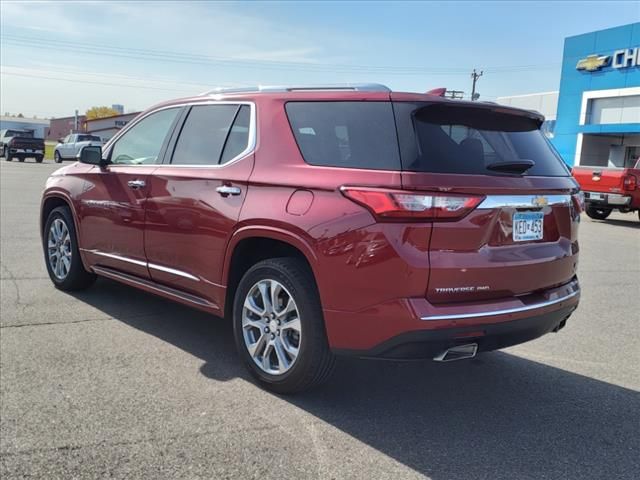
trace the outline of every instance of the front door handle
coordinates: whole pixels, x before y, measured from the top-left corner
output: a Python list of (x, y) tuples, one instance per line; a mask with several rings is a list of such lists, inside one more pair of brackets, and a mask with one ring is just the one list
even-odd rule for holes
[(216, 190), (219, 194), (225, 197), (229, 195), (241, 195), (241, 190), (238, 186), (223, 185), (218, 187), (217, 186)]
[(133, 189), (138, 189), (142, 188), (146, 186), (146, 182), (143, 180), (132, 180), (127, 182), (128, 186)]

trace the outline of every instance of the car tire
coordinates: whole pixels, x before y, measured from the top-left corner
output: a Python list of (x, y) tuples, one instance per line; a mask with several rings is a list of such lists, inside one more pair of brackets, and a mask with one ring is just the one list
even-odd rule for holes
[(42, 163), (43, 161), (43, 156), (37, 156), (36, 155), (35, 160), (37, 163)]
[(4, 146), (2, 151), (2, 155), (5, 159), (5, 161), (9, 161), (9, 163), (12, 159), (10, 155), (6, 146)]
[(91, 286), (96, 279), (96, 275), (85, 270), (80, 256), (76, 232), (72, 214), (68, 206), (61, 206), (52, 210), (48, 217), (44, 227), (43, 236), (43, 247), (45, 262), (49, 276), (56, 288), (66, 291), (82, 290)]
[[(262, 387), (280, 394), (292, 394), (312, 388), (327, 379), (334, 365), (334, 357), (328, 346), (321, 305), (315, 281), (307, 264), (301, 259), (287, 257), (264, 260), (256, 264), (247, 271), (240, 281), (235, 294), (233, 309), (233, 324), (235, 341), (240, 357), (251, 374)], [(269, 309), (275, 291), (277, 308)], [(266, 294), (269, 304), (266, 309), (264, 300)], [(254, 353), (250, 353), (251, 346), (255, 346)], [(250, 303), (251, 309), (245, 308)]]
[(55, 151), (54, 155), (54, 159), (55, 163), (62, 163), (62, 158), (59, 152), (57, 151)]
[(25, 161), (25, 157), (19, 156), (21, 157), (17, 157), (19, 162), (23, 162)]
[(604, 208), (592, 206), (588, 206), (586, 209), (586, 213), (590, 218), (598, 220), (604, 220), (612, 213), (612, 209), (608, 208)]

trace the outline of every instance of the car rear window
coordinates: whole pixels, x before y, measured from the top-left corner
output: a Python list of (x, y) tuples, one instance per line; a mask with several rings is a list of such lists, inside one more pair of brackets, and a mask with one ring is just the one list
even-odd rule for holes
[(296, 141), (305, 161), (311, 165), (384, 170), (400, 170), (401, 168), (392, 106), (390, 102), (287, 102), (286, 111)]
[(86, 141), (100, 141), (100, 137), (92, 135), (78, 135), (77, 141), (79, 142)]
[(400, 146), (403, 170), (417, 172), (498, 175), (502, 173), (487, 169), (488, 165), (503, 162), (514, 162), (531, 159), (536, 164), (526, 171), (524, 175), (543, 176), (569, 176), (569, 171), (541, 131), (538, 122), (534, 119), (497, 108), (414, 102), (395, 102), (394, 106)]

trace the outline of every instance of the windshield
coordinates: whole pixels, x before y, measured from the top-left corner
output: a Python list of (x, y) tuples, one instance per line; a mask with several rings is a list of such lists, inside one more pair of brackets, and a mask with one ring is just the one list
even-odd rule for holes
[(394, 104), (402, 156), (403, 170), (420, 172), (501, 175), (493, 169), (497, 164), (530, 162), (534, 164), (525, 171), (524, 175), (555, 176), (569, 176), (569, 171), (541, 131), (537, 120), (499, 108), (469, 106), (465, 105), (410, 103), (399, 102)]

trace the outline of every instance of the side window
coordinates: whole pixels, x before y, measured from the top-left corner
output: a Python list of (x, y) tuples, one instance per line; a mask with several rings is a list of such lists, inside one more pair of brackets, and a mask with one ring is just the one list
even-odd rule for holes
[(113, 164), (153, 164), (158, 162), (158, 157), (164, 141), (179, 111), (179, 107), (159, 111), (148, 116), (136, 124), (129, 130), (116, 142), (111, 151), (110, 157)]
[(63, 139), (63, 143), (70, 143), (72, 136), (73, 135), (68, 135)]
[[(248, 139), (248, 118), (246, 119), (245, 132), (239, 122), (246, 118), (246, 114), (241, 114), (243, 109), (240, 105), (228, 104), (220, 105), (201, 105), (192, 107), (183, 126), (175, 147), (171, 163), (175, 165), (218, 165), (223, 157), (223, 163), (245, 149), (247, 142), (242, 145), (244, 134)], [(234, 123), (234, 119), (239, 121)]]
[(344, 102), (288, 102), (285, 107), (292, 131), (305, 162), (312, 165), (368, 169), (391, 170), (400, 171), (400, 162), (393, 110), (390, 102)]
[(247, 105), (242, 105), (238, 111), (231, 129), (226, 140), (220, 163), (224, 164), (235, 158), (247, 149), (249, 145), (250, 115), (250, 107)]

